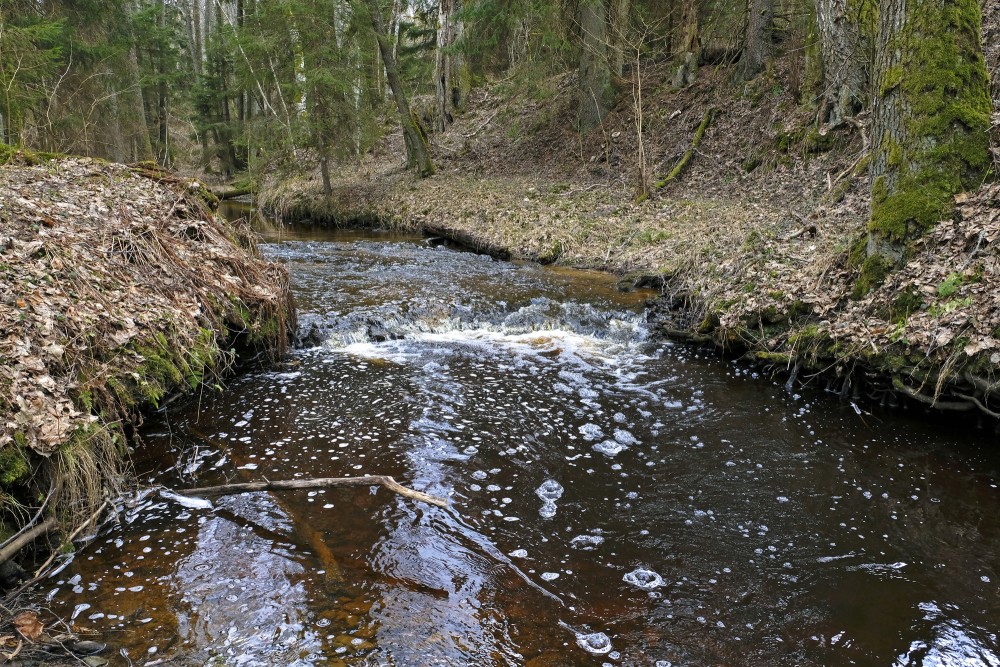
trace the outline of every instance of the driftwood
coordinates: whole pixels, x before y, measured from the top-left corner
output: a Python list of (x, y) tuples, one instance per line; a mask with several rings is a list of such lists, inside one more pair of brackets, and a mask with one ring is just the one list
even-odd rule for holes
[(185, 496), (209, 497), (263, 491), (294, 490), (339, 487), (358, 487), (381, 486), (402, 496), (444, 508), (448, 508), (447, 501), (441, 498), (413, 490), (398, 483), (391, 476), (378, 475), (362, 477), (322, 478), (239, 483), (180, 490), (176, 492)]

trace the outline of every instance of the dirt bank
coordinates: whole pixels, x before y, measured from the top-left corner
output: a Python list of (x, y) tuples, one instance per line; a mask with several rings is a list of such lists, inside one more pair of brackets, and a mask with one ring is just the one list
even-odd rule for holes
[(285, 269), (261, 260), (247, 230), (230, 227), (211, 214), (203, 187), (149, 166), (122, 166), (89, 159), (50, 159), (12, 154), (0, 168), (0, 550), (2, 566), (17, 531), (54, 519), (57, 526), (80, 526), (108, 496), (128, 482), (128, 437), (144, 410), (158, 406), (175, 394), (213, 387), (237, 359), (238, 350), (281, 350), (294, 317)]

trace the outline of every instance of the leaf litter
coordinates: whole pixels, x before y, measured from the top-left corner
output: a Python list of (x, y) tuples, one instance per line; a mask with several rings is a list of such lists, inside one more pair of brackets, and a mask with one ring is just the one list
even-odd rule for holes
[(180, 179), (151, 165), (123, 166), (90, 159), (70, 158), (43, 162), (20, 160), (0, 167), (0, 450), (16, 442), (48, 457), (74, 436), (100, 421), (110, 424), (136, 419), (139, 409), (177, 391), (190, 390), (209, 374), (221, 372), (232, 359), (229, 347), (237, 337), (281, 348), (293, 314), (286, 270), (259, 257), (249, 228), (224, 224), (210, 210), (199, 182)]

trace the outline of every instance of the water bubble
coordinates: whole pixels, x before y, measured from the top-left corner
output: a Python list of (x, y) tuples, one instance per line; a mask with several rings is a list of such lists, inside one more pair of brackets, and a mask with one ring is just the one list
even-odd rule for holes
[(630, 446), (639, 444), (639, 442), (628, 430), (618, 429), (614, 433), (614, 437), (615, 441), (624, 446)]
[(518, 549), (509, 553), (509, 556), (516, 558), (526, 558), (528, 554), (527, 550), (523, 549)]
[(579, 431), (585, 440), (596, 440), (604, 436), (603, 430), (597, 425), (592, 423), (589, 423), (579, 427)]
[(543, 482), (538, 488), (535, 493), (544, 501), (556, 501), (563, 495), (564, 489), (557, 481), (550, 479)]
[(600, 632), (586, 634), (582, 633), (576, 633), (576, 637), (577, 645), (589, 653), (597, 655), (603, 655), (611, 652), (612, 646), (610, 639), (605, 633)]
[(626, 449), (626, 447), (619, 443), (611, 440), (606, 440), (593, 446), (592, 449), (609, 457), (613, 457)]
[(647, 569), (639, 568), (624, 575), (623, 580), (627, 583), (643, 590), (652, 590), (664, 585), (664, 580), (658, 573)]
[(576, 549), (587, 551), (593, 550), (604, 542), (604, 538), (599, 535), (579, 535), (570, 540), (570, 546)]
[(552, 581), (559, 578), (560, 574), (556, 572), (545, 572), (540, 575), (544, 581)]

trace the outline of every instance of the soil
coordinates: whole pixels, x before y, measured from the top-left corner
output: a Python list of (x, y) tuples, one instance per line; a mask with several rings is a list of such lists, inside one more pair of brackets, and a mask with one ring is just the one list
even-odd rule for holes
[[(787, 57), (752, 82), (737, 85), (731, 66), (703, 66), (693, 86), (673, 91), (669, 65), (644, 64), (618, 83), (620, 103), (601, 127), (583, 138), (574, 129), (574, 75), (563, 75), (529, 88), (500, 80), (475, 91), (468, 108), (445, 132), (430, 136), (437, 175), (417, 180), (403, 170), (401, 137), (393, 134), (361, 162), (336, 174), (334, 196), (324, 198), (317, 169), (278, 171), (262, 187), (260, 205), (284, 215), (343, 224), (383, 224), (445, 236), (496, 255), (613, 271), (633, 279), (662, 286), (661, 327), (670, 334), (744, 352), (789, 373), (823, 369), (838, 389), (881, 399), (903, 395), (926, 404), (995, 416), (1000, 412), (995, 376), (1000, 360), (1000, 292), (990, 288), (1000, 270), (997, 239), (1000, 234), (1000, 191), (995, 183), (958, 197), (955, 217), (939, 225), (905, 267), (861, 301), (850, 298), (858, 270), (849, 259), (851, 248), (865, 237), (868, 213), (867, 116), (832, 129), (818, 124), (812, 104), (791, 85), (794, 60)], [(660, 189), (655, 187), (691, 147), (696, 129), (711, 109), (713, 118), (686, 171)], [(644, 115), (642, 139), (647, 165), (643, 180), (633, 94), (641, 77)], [(988, 51), (990, 68), (1000, 66), (1000, 50)], [(1000, 26), (994, 11), (987, 16), (987, 31)], [(643, 197), (642, 181), (654, 185)]]

